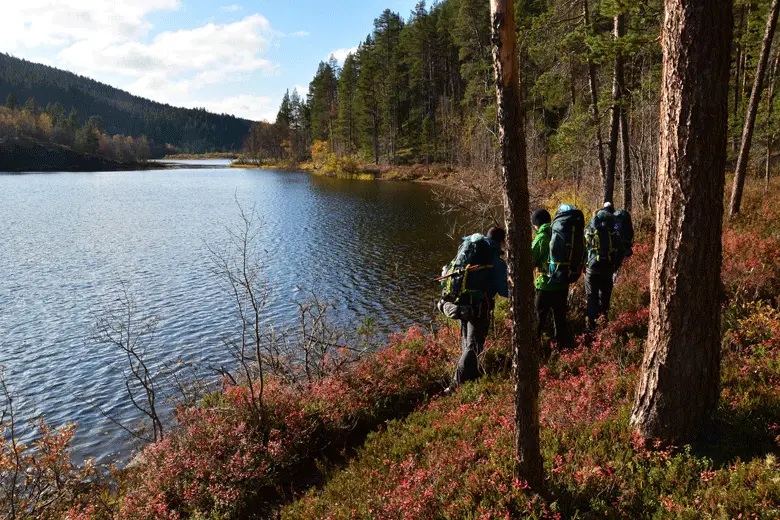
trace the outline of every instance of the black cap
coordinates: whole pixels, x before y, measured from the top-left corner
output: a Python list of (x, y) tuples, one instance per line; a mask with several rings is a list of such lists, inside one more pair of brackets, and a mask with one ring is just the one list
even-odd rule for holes
[(504, 229), (497, 227), (491, 227), (487, 233), (487, 238), (499, 244), (503, 243), (506, 237), (506, 233)]
[(531, 221), (533, 225), (539, 227), (547, 223), (551, 223), (551, 217), (548, 211), (542, 208), (539, 208), (533, 212), (531, 217)]

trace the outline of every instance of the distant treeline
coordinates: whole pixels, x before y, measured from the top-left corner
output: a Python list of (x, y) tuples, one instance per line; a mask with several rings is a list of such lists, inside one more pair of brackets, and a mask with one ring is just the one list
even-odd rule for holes
[(160, 149), (168, 143), (183, 152), (198, 153), (217, 151), (238, 151), (249, 129), (252, 122), (229, 115), (212, 114), (203, 109), (192, 109), (178, 108), (144, 99), (102, 83), (62, 70), (16, 58), (7, 54), (0, 53), (0, 99), (5, 99), (10, 94), (20, 101), (32, 97), (42, 106), (59, 103), (69, 115), (72, 109), (76, 110), (79, 124), (83, 124), (92, 116), (101, 117), (107, 135), (145, 136)]
[(68, 146), (81, 153), (100, 156), (113, 161), (128, 163), (143, 163), (148, 160), (150, 152), (149, 142), (145, 136), (135, 137), (116, 134), (112, 136), (108, 134), (103, 121), (99, 116), (90, 116), (82, 126), (77, 110), (72, 109), (68, 115), (60, 103), (49, 104), (45, 109), (40, 108), (34, 98), (29, 98), (23, 106), (19, 105), (14, 95), (10, 93), (6, 99), (6, 105), (0, 108), (0, 140), (5, 141), (20, 137), (31, 138), (42, 142)]

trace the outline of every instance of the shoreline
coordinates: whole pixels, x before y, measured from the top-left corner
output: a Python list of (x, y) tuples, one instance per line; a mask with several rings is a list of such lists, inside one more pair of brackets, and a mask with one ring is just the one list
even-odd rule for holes
[(328, 170), (311, 162), (303, 162), (295, 164), (285, 163), (243, 163), (235, 162), (229, 165), (230, 168), (275, 170), (283, 172), (301, 172), (328, 178), (357, 180), (401, 182), (414, 182), (447, 185), (452, 185), (451, 179), (458, 176), (460, 171), (442, 164), (402, 166), (384, 166), (368, 167), (362, 166), (358, 172), (349, 172)]

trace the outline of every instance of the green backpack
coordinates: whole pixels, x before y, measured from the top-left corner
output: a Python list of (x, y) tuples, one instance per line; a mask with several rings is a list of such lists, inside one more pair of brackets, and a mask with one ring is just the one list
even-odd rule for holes
[(479, 305), (485, 297), (490, 285), (491, 268), (494, 254), (489, 239), (479, 233), (464, 237), (454, 259), (442, 269), (442, 275), (439, 279), (443, 287), (441, 300), (462, 305)]
[(596, 264), (606, 264), (614, 267), (618, 267), (620, 261), (617, 248), (620, 238), (615, 228), (615, 220), (612, 214), (601, 209), (593, 218), (585, 234), (587, 251), (588, 251), (588, 267), (592, 267)]

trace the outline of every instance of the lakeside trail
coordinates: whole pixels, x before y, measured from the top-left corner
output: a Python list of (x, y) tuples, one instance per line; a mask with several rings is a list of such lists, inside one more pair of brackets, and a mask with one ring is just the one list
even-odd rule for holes
[[(378, 519), (479, 518), (778, 518), (780, 512), (780, 181), (774, 179), (766, 196), (758, 182), (749, 185), (743, 215), (724, 229), (722, 391), (715, 422), (700, 443), (692, 446), (659, 446), (648, 451), (627, 425), (647, 331), (652, 234), (640, 234), (633, 257), (622, 268), (613, 299), (611, 320), (591, 336), (580, 335), (575, 348), (562, 351), (552, 346), (541, 370), (541, 434), (549, 499), (534, 495), (513, 474), (513, 390), (509, 375), (509, 326), (505, 304), (499, 306), (482, 361), (487, 376), (447, 397), (442, 395), (461, 349), (457, 327), (446, 323), (437, 332), (415, 328), (391, 338), (385, 348), (344, 365), (333, 361), (349, 357), (348, 351), (332, 351), (321, 377), (292, 383), (273, 375), (253, 387), (228, 380), (196, 406), (179, 408), (176, 426), (160, 441), (143, 449), (143, 463), (86, 489), (74, 484), (46, 518), (94, 519), (111, 518), (135, 519), (352, 518)], [(55, 460), (61, 475), (77, 475), (77, 469), (67, 466), (67, 434), (63, 434)], [(575, 331), (584, 329), (582, 307), (574, 306), (569, 317)], [(263, 400), (261, 421), (250, 398), (261, 390)]]

